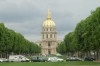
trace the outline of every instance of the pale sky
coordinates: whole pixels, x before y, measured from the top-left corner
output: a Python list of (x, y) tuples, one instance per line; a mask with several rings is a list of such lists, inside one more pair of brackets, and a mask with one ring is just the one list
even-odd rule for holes
[(0, 0), (0, 22), (3, 22), (7, 28), (8, 27), (10, 29), (14, 30), (19, 33), (20, 33), (27, 39), (31, 41), (34, 41), (41, 40), (41, 30), (42, 24), (46, 18), (48, 9), (52, 12), (52, 19), (55, 23), (57, 28), (58, 36), (58, 40), (62, 40), (67, 33), (68, 35), (68, 33), (73, 31), (78, 22), (80, 22), (80, 20), (84, 19), (88, 16), (89, 16), (91, 11), (96, 9), (96, 8), (100, 6), (100, 0)]

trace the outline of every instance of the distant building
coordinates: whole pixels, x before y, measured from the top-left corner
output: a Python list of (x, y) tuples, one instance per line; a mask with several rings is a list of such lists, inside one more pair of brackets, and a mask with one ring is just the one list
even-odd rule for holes
[(46, 20), (43, 22), (41, 36), (41, 40), (40, 44), (42, 51), (42, 55), (56, 54), (57, 54), (56, 48), (57, 46), (57, 35), (56, 26), (54, 22), (51, 18), (51, 13), (48, 9), (48, 14)]

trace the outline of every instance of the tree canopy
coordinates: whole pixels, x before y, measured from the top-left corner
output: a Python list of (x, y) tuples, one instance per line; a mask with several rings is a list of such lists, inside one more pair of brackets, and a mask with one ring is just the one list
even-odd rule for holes
[(93, 54), (94, 52), (94, 58), (96, 54), (97, 59), (100, 54), (100, 8), (99, 6), (96, 10), (91, 12), (91, 16), (90, 14), (86, 19), (80, 21), (77, 25), (74, 31), (67, 34), (64, 39), (64, 42), (66, 46), (66, 52), (71, 52), (69, 53), (78, 52), (80, 54), (84, 55), (85, 56), (90, 56), (92, 51)]
[(21, 35), (21, 34), (14, 31), (5, 27), (3, 23), (0, 23), (0, 54), (6, 53), (10, 53), (9, 54), (13, 52), (13, 53), (18, 54), (22, 54), (26, 53), (29, 54), (36, 53), (40, 53), (41, 52), (41, 48), (36, 44), (25, 39), (24, 36)]

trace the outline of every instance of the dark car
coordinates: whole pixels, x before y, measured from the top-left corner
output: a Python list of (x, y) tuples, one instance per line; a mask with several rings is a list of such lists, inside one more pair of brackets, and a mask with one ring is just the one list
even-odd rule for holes
[(69, 57), (65, 60), (68, 61), (82, 61), (82, 59), (77, 57)]
[(86, 57), (85, 56), (84, 61), (95, 61), (96, 59), (92, 57)]
[(38, 56), (33, 56), (31, 61), (34, 62), (44, 62), (48, 60), (44, 57)]

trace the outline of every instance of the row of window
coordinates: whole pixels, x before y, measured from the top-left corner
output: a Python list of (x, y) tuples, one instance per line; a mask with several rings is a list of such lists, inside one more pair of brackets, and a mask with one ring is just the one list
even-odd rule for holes
[(55, 28), (46, 28), (44, 29), (42, 30), (44, 31), (55, 31)]
[[(50, 38), (55, 38), (55, 34), (50, 34), (50, 37), (49, 36), (49, 34), (46, 34), (46, 38)], [(44, 34), (43, 33), (43, 38), (45, 38)]]

